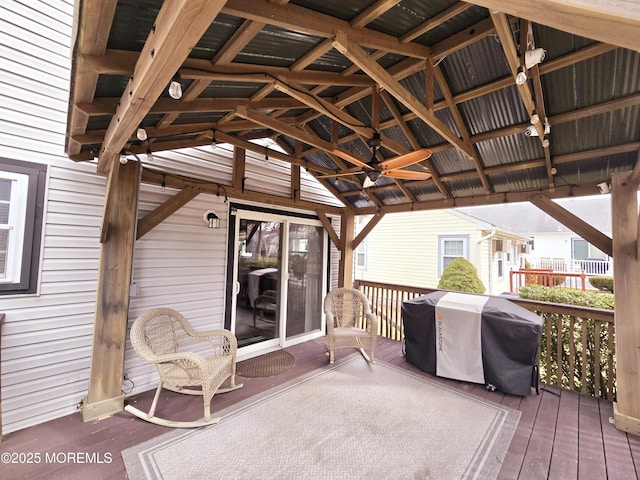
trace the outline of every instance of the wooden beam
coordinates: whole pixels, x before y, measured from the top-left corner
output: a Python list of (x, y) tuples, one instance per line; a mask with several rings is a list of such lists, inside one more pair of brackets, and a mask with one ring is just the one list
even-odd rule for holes
[(440, 120), (404, 87), (377, 62), (371, 60), (366, 52), (358, 45), (348, 39), (345, 33), (339, 31), (336, 35), (334, 42), (335, 48), (357, 65), (399, 101), (416, 114), (422, 120), (467, 157), (473, 160), (473, 154), (463, 142)]
[(432, 56), (433, 60), (439, 60), (478, 41), (491, 35), (496, 31), (490, 19), (485, 19), (471, 26), (460, 32), (450, 36), (432, 47)]
[(355, 251), (360, 244), (376, 226), (385, 215), (382, 213), (377, 213), (372, 217), (364, 228), (360, 232), (352, 242), (352, 249)]
[(88, 422), (107, 416), (122, 410), (124, 398), (122, 391), (122, 384), (129, 304), (129, 295), (138, 199), (140, 168), (140, 163), (133, 161), (119, 167), (112, 179), (111, 193), (106, 199), (105, 210), (116, 213), (111, 218), (108, 238), (101, 245), (94, 327), (88, 394), (83, 404), (83, 421)]
[(561, 223), (571, 230), (608, 255), (613, 257), (613, 252), (612, 239), (572, 213), (567, 210), (544, 195), (530, 197), (530, 202)]
[(190, 53), (193, 47), (209, 27), (226, 2), (222, 0), (183, 0), (172, 2), (165, 2), (159, 12), (154, 25), (140, 53), (139, 59), (105, 135), (98, 162), (98, 171), (105, 172), (125, 145), (132, 134), (150, 110), (155, 102), (170, 82), (175, 73)]
[(627, 171), (612, 175), (611, 194), (614, 276), (616, 352), (617, 401), (614, 405), (614, 420), (616, 428), (640, 436), (640, 383), (638, 379), (638, 371), (640, 363), (640, 288), (640, 266), (637, 259), (638, 227), (638, 184), (630, 181), (631, 174)]
[[(387, 91), (381, 92), (381, 97), (393, 117), (396, 121), (398, 126), (412, 146), (415, 150), (422, 148), (417, 139), (407, 124), (402, 117), (401, 113), (388, 93)], [(450, 193), (444, 184), (440, 179), (439, 175), (430, 159), (427, 159), (422, 162), (428, 169), (432, 179), (436, 184), (441, 193), (445, 198), (450, 196)], [(416, 200), (412, 195), (408, 197), (412, 202)]]
[[(273, 98), (254, 101), (250, 99), (240, 98), (202, 98), (186, 103), (182, 103), (169, 98), (160, 98), (147, 113), (194, 113), (225, 112), (234, 110), (237, 105), (244, 105), (250, 108), (260, 110), (270, 110), (278, 108), (304, 108), (306, 105), (297, 100), (290, 98)], [(119, 100), (114, 98), (98, 98), (90, 103), (82, 103), (77, 105), (77, 108), (90, 116), (95, 116), (112, 115), (117, 107)], [(129, 138), (133, 138), (133, 131)], [(157, 128), (158, 131), (163, 128)]]
[[(488, 205), (503, 203), (512, 203), (529, 201), (530, 197), (537, 194), (544, 195), (550, 198), (563, 198), (568, 197), (570, 193), (575, 197), (586, 196), (591, 196), (598, 191), (596, 181), (579, 185), (567, 185), (557, 186), (552, 189), (542, 188), (536, 192), (526, 191), (519, 191), (506, 193), (502, 192), (482, 195), (423, 201), (410, 203), (387, 205), (381, 207), (373, 206), (361, 207), (354, 209), (356, 215), (373, 215), (379, 212), (384, 213), (391, 213), (424, 210), (433, 210)], [(352, 193), (357, 196), (359, 192), (344, 192), (345, 197)]]
[(212, 66), (202, 70), (196, 70), (185, 68), (180, 70), (180, 78), (191, 79), (199, 79), (238, 82), (265, 83), (274, 83), (278, 78), (284, 81), (301, 83), (307, 85), (346, 86), (359, 86), (366, 87), (371, 86), (375, 83), (368, 77), (362, 74), (346, 76), (333, 72), (311, 71), (292, 71), (278, 67), (261, 66), (236, 64), (225, 66)]
[(472, 5), (464, 2), (458, 2), (449, 8), (438, 14), (432, 17), (425, 22), (419, 25), (401, 37), (400, 38), (403, 43), (414, 40), (458, 15), (472, 7)]
[(639, 148), (638, 152), (635, 165), (632, 171), (632, 175), (631, 176), (630, 181), (634, 183), (640, 183), (640, 150)]
[(353, 209), (346, 209), (341, 218), (341, 233), (340, 237), (344, 248), (340, 251), (341, 255), (339, 264), (338, 281), (338, 287), (352, 287), (353, 283), (353, 245), (355, 222), (355, 215)]
[(337, 250), (342, 252), (343, 248), (343, 243), (338, 236), (333, 227), (330, 220), (326, 215), (324, 211), (320, 209), (316, 209), (316, 212), (320, 220)]
[(140, 239), (147, 233), (198, 195), (200, 192), (195, 186), (187, 186), (137, 222), (136, 240)]
[(244, 186), (246, 167), (246, 149), (234, 145), (233, 164), (233, 170), (232, 185), (235, 189), (243, 191), (244, 190)]
[(290, 192), (291, 198), (295, 201), (301, 198), (301, 177), (300, 166), (296, 165), (291, 165), (290, 186)]
[[(79, 55), (101, 55), (105, 53), (111, 27), (117, 5), (117, 0), (85, 0), (82, 4), (77, 21), (78, 26), (77, 37), (75, 43), (75, 48)], [(80, 153), (81, 145), (74, 143), (72, 139), (73, 135), (85, 133), (89, 118), (82, 112), (77, 110), (74, 105), (81, 102), (91, 102), (94, 96), (99, 74), (74, 55), (74, 77), (71, 84), (69, 117), (65, 150), (68, 155)]]
[[(258, 112), (252, 111), (243, 106), (239, 106), (236, 111), (237, 116), (247, 119), (265, 127), (278, 131), (298, 140), (321, 149), (331, 155), (334, 151), (339, 150), (338, 147), (315, 136), (303, 130), (288, 125), (278, 120)], [(354, 154), (345, 151), (344, 153), (356, 158), (358, 157)], [(361, 162), (366, 164), (369, 159), (359, 158)]]
[[(491, 12), (491, 18), (496, 28), (505, 56), (521, 98), (528, 115), (531, 116), (536, 106), (533, 99), (533, 93), (527, 81), (522, 84), (516, 84), (515, 80), (520, 66), (524, 65), (523, 59), (519, 59), (518, 50), (514, 42), (510, 24), (505, 14)], [(534, 126), (537, 130), (539, 139), (542, 144), (545, 138), (543, 123), (541, 120)]]
[(533, 2), (529, 0), (511, 0), (507, 2), (503, 0), (464, 0), (470, 3), (482, 6), (492, 11), (497, 11), (528, 20), (580, 36), (597, 40), (640, 52), (640, 3), (634, 0), (608, 0), (604, 2), (600, 0), (537, 0)]
[(368, 24), (400, 2), (400, 0), (379, 0), (363, 11), (350, 22), (351, 26), (356, 29), (365, 27)]
[(227, 196), (243, 200), (260, 203), (266, 205), (274, 205), (279, 207), (305, 209), (310, 211), (314, 211), (320, 209), (332, 214), (342, 214), (345, 207), (322, 204), (313, 201), (299, 200), (294, 202), (291, 198), (269, 194), (259, 191), (251, 190), (247, 188), (243, 191), (235, 189), (233, 186), (214, 182), (209, 182), (179, 174), (169, 174), (145, 168), (142, 174), (142, 182), (157, 185), (161, 185), (164, 179), (166, 187), (171, 188), (182, 189), (188, 186), (193, 186), (199, 189), (201, 193), (205, 193), (213, 195), (219, 195), (222, 190)]
[(346, 21), (302, 7), (292, 4), (284, 6), (279, 6), (253, 0), (229, 0), (222, 10), (223, 13), (268, 24), (322, 38), (333, 38), (338, 30), (346, 31), (353, 40), (366, 47), (406, 56), (424, 59), (430, 57), (430, 48), (416, 43), (401, 43), (398, 38), (372, 29), (362, 29), (354, 28)]
[[(335, 106), (326, 100), (311, 93), (307, 93), (302, 87), (296, 86), (279, 81), (275, 83), (275, 88), (280, 91), (287, 94), (301, 102), (359, 134), (367, 139), (372, 137), (374, 133), (374, 128), (364, 125), (361, 121)], [(394, 141), (385, 135), (381, 135), (382, 146), (396, 153), (401, 154), (408, 153), (408, 149), (402, 145)]]
[(468, 151), (472, 152), (472, 159), (478, 176), (486, 192), (492, 192), (493, 190), (484, 172), (484, 167), (480, 158), (471, 142), (467, 127), (457, 106), (454, 102), (452, 93), (440, 66), (433, 66), (432, 69), (438, 84), (456, 124)]

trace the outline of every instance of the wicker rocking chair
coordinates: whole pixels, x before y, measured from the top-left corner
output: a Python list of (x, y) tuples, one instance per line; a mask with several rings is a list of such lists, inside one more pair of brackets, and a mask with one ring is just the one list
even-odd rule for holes
[[(324, 299), (324, 310), (327, 320), (327, 332), (329, 343), (329, 355), (330, 363), (334, 363), (334, 353), (337, 348), (357, 348), (369, 363), (375, 363), (374, 356), (377, 338), (377, 318), (372, 312), (367, 298), (360, 290), (349, 288), (337, 288), (330, 291)], [(368, 354), (364, 351), (368, 349)]]
[[(169, 427), (184, 428), (198, 427), (215, 423), (221, 419), (212, 417), (210, 411), (210, 403), (215, 393), (222, 393), (241, 388), (242, 384), (235, 385), (237, 340), (232, 332), (223, 329), (200, 332), (194, 330), (185, 318), (180, 313), (168, 308), (157, 308), (144, 313), (136, 319), (131, 329), (130, 336), (134, 350), (144, 360), (155, 365), (160, 375), (160, 379), (150, 410), (146, 413), (130, 405), (125, 406), (125, 410), (142, 419), (152, 423)], [(203, 419), (188, 422), (174, 421), (155, 416), (155, 411), (162, 388), (180, 393), (203, 396), (204, 414)], [(208, 342), (213, 349), (213, 355), (208, 357), (198, 354), (184, 351), (184, 347)], [(229, 386), (225, 388), (220, 388), (226, 379), (230, 379)], [(198, 387), (196, 390), (185, 387)]]

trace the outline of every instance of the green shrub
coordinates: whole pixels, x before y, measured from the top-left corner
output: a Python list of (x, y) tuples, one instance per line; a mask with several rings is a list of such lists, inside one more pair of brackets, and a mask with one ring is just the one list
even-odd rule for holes
[(609, 309), (614, 310), (614, 294), (587, 292), (557, 287), (545, 287), (537, 285), (528, 285), (520, 288), (519, 293), (520, 298), (542, 301), (597, 308)]
[(614, 289), (613, 282), (613, 277), (607, 276), (592, 276), (588, 277), (589, 283), (595, 288), (599, 290), (608, 292), (612, 293), (614, 292), (613, 287)]
[(458, 257), (449, 264), (444, 271), (438, 285), (438, 289), (443, 289), (462, 292), (483, 294), (486, 290), (484, 285), (478, 276), (475, 267), (467, 260), (462, 257)]

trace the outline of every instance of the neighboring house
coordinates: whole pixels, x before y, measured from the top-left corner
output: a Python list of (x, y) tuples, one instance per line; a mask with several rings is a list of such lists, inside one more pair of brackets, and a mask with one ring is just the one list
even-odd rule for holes
[[(386, 214), (356, 250), (355, 279), (414, 286), (436, 288), (443, 271), (452, 259), (462, 256), (473, 264), (486, 288), (486, 294), (498, 294), (509, 291), (509, 270), (520, 265), (520, 257), (526, 248), (527, 238), (455, 210), (434, 210)], [(369, 218), (361, 218), (356, 228), (363, 228)], [(401, 231), (402, 243), (397, 242)]]
[[(532, 204), (528, 203), (510, 204), (467, 208), (459, 210), (488, 222), (497, 222), (507, 230), (530, 239), (530, 252), (525, 256), (533, 267), (550, 268), (559, 271), (579, 271), (584, 268), (585, 273), (599, 275), (612, 274), (613, 263), (610, 257)], [(581, 197), (557, 200), (557, 203), (607, 236), (612, 237), (610, 195), (599, 195), (590, 197)]]
[[(6, 314), (1, 337), (1, 368), (2, 432), (8, 433), (75, 412), (87, 393), (91, 356), (106, 177), (96, 173), (96, 163), (75, 163), (64, 154), (68, 103), (74, 2), (70, 0), (53, 2), (9, 2), (2, 5), (0, 64), (0, 87), (2, 91), (0, 149), (0, 312)], [(199, 329), (223, 327), (228, 309), (224, 286), (228, 278), (229, 224), (242, 216), (238, 203), (221, 188), (216, 194), (200, 194), (135, 243), (129, 321), (150, 308), (165, 304), (179, 310)], [(288, 196), (290, 186), (281, 179), (289, 176), (290, 165), (275, 159), (265, 162), (264, 156), (246, 152), (246, 188), (276, 195)], [(231, 166), (234, 149), (226, 144), (155, 155), (143, 168), (152, 172), (154, 165), (177, 165), (195, 172), (211, 161)], [(127, 394), (154, 388), (157, 376), (154, 367), (143, 363), (126, 343), (125, 364)], [(138, 218), (142, 218), (176, 194), (176, 189), (141, 184)], [(260, 210), (261, 218), (287, 223), (291, 238), (296, 238), (295, 225), (323, 227), (308, 211), (303, 219), (300, 212), (284, 211)], [(330, 205), (343, 205), (312, 178), (302, 173), (300, 199)], [(323, 287), (336, 285), (338, 254), (325, 238), (324, 249), (332, 248), (331, 265), (316, 270), (331, 273)], [(202, 215), (213, 208), (221, 221), (220, 229), (209, 229)], [(245, 219), (258, 204), (244, 201)], [(231, 183), (231, 168), (227, 167), (228, 175), (215, 180), (222, 183)], [(313, 335), (322, 335), (320, 328)]]

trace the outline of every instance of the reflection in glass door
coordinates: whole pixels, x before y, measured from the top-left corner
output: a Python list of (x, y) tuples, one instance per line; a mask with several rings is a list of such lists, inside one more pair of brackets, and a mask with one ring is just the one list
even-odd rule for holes
[(251, 355), (262, 351), (290, 345), (323, 335), (322, 302), (326, 288), (327, 248), (327, 236), (320, 220), (236, 209), (233, 233), (233, 248), (228, 271), (233, 272), (229, 292), (229, 325), (236, 336), (243, 355)]
[(322, 326), (322, 308), (321, 304), (323, 296), (323, 259), (324, 243), (322, 227), (311, 225), (290, 223), (288, 231), (288, 258), (286, 328), (286, 339), (319, 330)]
[(240, 347), (279, 338), (279, 308), (280, 298), (279, 277), (281, 258), (281, 248), (283, 224), (278, 222), (244, 219), (240, 219), (236, 254), (237, 264), (237, 290), (235, 309), (235, 333)]

